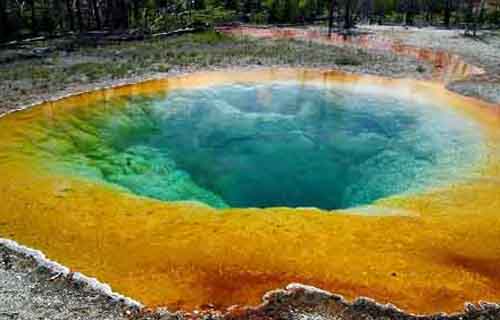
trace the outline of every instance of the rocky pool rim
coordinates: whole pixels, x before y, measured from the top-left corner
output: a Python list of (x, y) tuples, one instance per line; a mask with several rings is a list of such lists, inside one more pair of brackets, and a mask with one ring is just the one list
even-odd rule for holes
[[(499, 106), (495, 103), (489, 102), (479, 97), (463, 95), (462, 93), (448, 89), (448, 86), (438, 81), (417, 79), (406, 77), (394, 77), (353, 72), (330, 68), (320, 67), (268, 66), (251, 65), (245, 66), (214, 68), (206, 68), (199, 70), (185, 70), (167, 74), (159, 74), (142, 76), (129, 79), (106, 82), (102, 85), (82, 90), (70, 88), (69, 92), (62, 94), (55, 94), (49, 98), (39, 100), (10, 109), (0, 114), (0, 119), (11, 114), (24, 111), (49, 103), (55, 103), (69, 98), (73, 98), (87, 94), (102, 92), (109, 90), (120, 89), (150, 82), (160, 81), (203, 73), (259, 71), (272, 70), (298, 70), (323, 73), (334, 72), (342, 75), (358, 77), (365, 77), (390, 81), (410, 81), (415, 83), (440, 84), (444, 91), (458, 96), (462, 99), (472, 103), (479, 103), (481, 107), (494, 108)], [(380, 303), (370, 297), (358, 296), (349, 300), (342, 295), (305, 284), (297, 283), (291, 283), (284, 288), (278, 288), (265, 292), (262, 296), (262, 303), (255, 305), (234, 305), (249, 310), (258, 311), (266, 307), (269, 302), (268, 297), (277, 291), (289, 291), (297, 288), (304, 291), (338, 301), (350, 307), (365, 303), (371, 304), (382, 313), (388, 313), (406, 319), (445, 319), (460, 318), (468, 319), (468, 315), (471, 309), (476, 311), (488, 308), (500, 310), (500, 302), (491, 302), (480, 300), (476, 302), (464, 302), (463, 311), (459, 311), (450, 313), (440, 312), (426, 314), (408, 312), (391, 303)], [(149, 308), (140, 302), (114, 291), (110, 285), (97, 279), (78, 272), (73, 272), (67, 267), (46, 257), (43, 251), (29, 247), (12, 239), (0, 237), (0, 246), (34, 260), (39, 267), (43, 267), (53, 273), (71, 277), (72, 283), (83, 283), (114, 301), (123, 303), (126, 308), (143, 310)], [(182, 314), (191, 312), (194, 310), (181, 310), (176, 312)], [(230, 307), (225, 310), (219, 310), (228, 314)], [(164, 308), (157, 308), (153, 311), (159, 310)]]

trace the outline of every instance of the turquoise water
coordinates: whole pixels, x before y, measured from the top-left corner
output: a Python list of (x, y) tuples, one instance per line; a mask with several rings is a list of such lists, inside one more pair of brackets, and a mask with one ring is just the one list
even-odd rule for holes
[(415, 192), (461, 179), (474, 162), (481, 146), (481, 133), (476, 125), (450, 108), (443, 108), (384, 94), (365, 93), (346, 88), (330, 88), (282, 82), (257, 85), (236, 84), (199, 89), (177, 90), (153, 97), (135, 97), (104, 101), (83, 111), (74, 111), (64, 120), (44, 124), (45, 136), (37, 143), (39, 148), (54, 158), (58, 169), (103, 182), (114, 184), (136, 194), (168, 201), (199, 201), (214, 207), (316, 207), (326, 209), (342, 209), (368, 204), (380, 198), (407, 192)]

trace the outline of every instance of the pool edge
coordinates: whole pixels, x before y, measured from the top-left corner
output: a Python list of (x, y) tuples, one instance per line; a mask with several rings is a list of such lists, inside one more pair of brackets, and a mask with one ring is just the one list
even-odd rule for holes
[[(433, 319), (437, 317), (442, 320), (457, 317), (464, 317), (468, 319), (469, 312), (478, 312), (484, 310), (496, 310), (500, 313), (500, 303), (479, 301), (475, 304), (470, 302), (464, 302), (464, 310), (451, 313), (419, 314), (407, 312), (390, 303), (384, 304), (368, 297), (358, 296), (349, 302), (344, 296), (304, 284), (296, 283), (291, 283), (283, 289), (279, 288), (265, 292), (262, 296), (262, 303), (255, 306), (237, 306), (251, 313), (260, 312), (275, 301), (271, 300), (277, 295), (287, 295), (293, 297), (301, 294), (310, 295), (318, 299), (317, 304), (321, 304), (323, 300), (334, 300), (344, 305), (348, 308), (357, 308), (364, 305), (374, 309), (384, 315), (392, 315), (397, 319)], [(102, 91), (115, 89), (146, 82), (159, 81), (201, 73), (234, 71), (232, 72), (271, 70), (294, 70), (298, 69), (325, 73), (336, 72), (354, 77), (365, 76), (392, 81), (400, 80), (432, 85), (441, 85), (433, 81), (408, 78), (396, 78), (367, 74), (348, 72), (336, 69), (321, 67), (250, 66), (246, 67), (235, 67), (188, 71), (167, 75), (148, 76), (135, 79), (128, 79), (124, 81), (113, 82), (100, 86), (53, 96), (49, 99), (39, 101), (6, 111), (0, 115), (0, 119), (12, 113), (27, 110), (40, 105), (82, 95), (96, 91)], [(129, 307), (142, 309), (148, 307), (135, 300), (113, 291), (110, 285), (78, 272), (73, 273), (68, 267), (51, 260), (41, 251), (21, 244), (13, 240), (0, 237), (0, 246), (4, 246), (9, 250), (34, 259), (38, 266), (45, 267), (55, 273), (65, 276), (72, 274), (72, 279), (77, 283), (85, 283), (98, 292), (109, 297), (115, 301), (121, 301)], [(442, 85), (443, 90), (450, 94), (458, 96), (466, 100), (480, 103), (484, 107), (497, 105), (475, 97), (465, 96), (460, 93), (453, 91)], [(231, 310), (223, 316), (231, 316)], [(180, 312), (191, 312), (191, 310), (183, 310)], [(234, 308), (229, 306), (228, 310)]]

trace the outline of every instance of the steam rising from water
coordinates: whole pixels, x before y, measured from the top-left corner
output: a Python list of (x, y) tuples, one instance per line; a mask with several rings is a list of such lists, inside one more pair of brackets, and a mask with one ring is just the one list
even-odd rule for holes
[(153, 97), (131, 97), (98, 102), (96, 106), (73, 112), (65, 119), (44, 125), (47, 134), (36, 145), (56, 160), (56, 170), (66, 170), (96, 180), (117, 185), (137, 194), (168, 201), (199, 201), (218, 208), (231, 207), (313, 206), (325, 209), (339, 209), (369, 204), (378, 199), (406, 192), (416, 192), (458, 179), (475, 160), (482, 146), (480, 132), (475, 124), (452, 110), (389, 95), (355, 91), (348, 87), (329, 88), (288, 82), (278, 82), (259, 85), (236, 84), (196, 89), (176, 90)]

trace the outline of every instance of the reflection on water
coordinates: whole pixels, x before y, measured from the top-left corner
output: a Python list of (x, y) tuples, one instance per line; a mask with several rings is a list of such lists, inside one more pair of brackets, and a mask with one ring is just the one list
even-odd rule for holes
[(264, 85), (230, 85), (191, 90), (178, 90), (156, 97), (133, 97), (120, 101), (98, 101), (90, 107), (93, 112), (73, 112), (42, 127), (47, 132), (30, 141), (35, 146), (50, 154), (59, 165), (75, 173), (120, 185), (135, 193), (167, 201), (200, 201), (216, 208), (235, 207), (317, 207), (325, 209), (347, 208), (370, 203), (377, 199), (400, 193), (421, 191), (424, 187), (437, 186), (461, 177), (481, 153), (481, 137), (477, 125), (448, 108), (442, 109), (411, 100), (371, 93), (359, 94), (351, 89), (301, 85), (295, 82), (278, 82)]
[[(500, 276), (493, 270), (500, 262), (500, 203), (497, 196), (500, 189), (500, 119), (485, 104), (449, 93), (436, 84), (355, 76), (314, 70), (274, 69), (254, 71), (202, 73), (80, 95), (0, 118), (0, 235), (43, 251), (50, 258), (111, 285), (113, 289), (148, 305), (190, 310), (211, 303), (220, 309), (235, 304), (258, 304), (264, 292), (298, 281), (351, 297), (366, 296), (415, 312), (458, 311), (465, 301), (500, 300)], [(366, 209), (350, 208), (348, 215), (308, 208), (218, 209), (192, 202), (159, 201), (155, 199), (200, 200), (218, 207), (260, 203), (267, 207), (278, 187), (315, 204), (331, 199), (323, 192), (323, 180), (343, 196), (325, 208), (373, 201), (376, 213), (366, 217)], [(417, 192), (397, 193), (416, 183)], [(334, 172), (348, 182), (344, 185), (334, 181)], [(375, 215), (390, 210), (391, 216)]]

